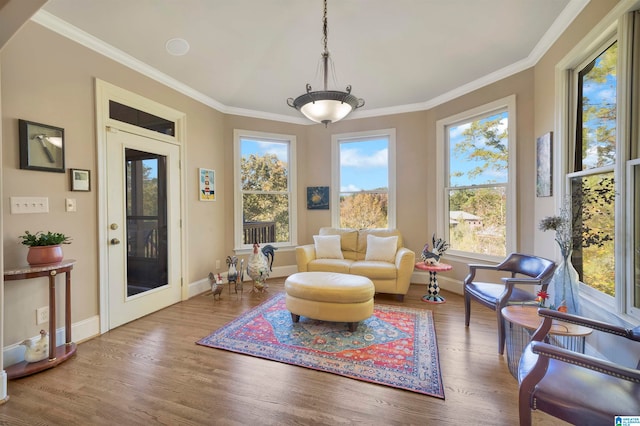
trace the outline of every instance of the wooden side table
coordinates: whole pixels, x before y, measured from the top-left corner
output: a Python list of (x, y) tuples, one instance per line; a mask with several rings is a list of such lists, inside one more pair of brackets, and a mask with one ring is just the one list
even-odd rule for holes
[(421, 270), (428, 271), (430, 275), (430, 280), (428, 286), (428, 294), (423, 296), (420, 300), (430, 303), (445, 303), (446, 299), (439, 294), (440, 290), (437, 280), (437, 272), (442, 272), (452, 270), (452, 265), (441, 263), (435, 265), (418, 262), (415, 265), (416, 268)]
[[(40, 361), (31, 363), (25, 361), (6, 367), (7, 379), (13, 379), (33, 374), (53, 367), (65, 361), (76, 353), (76, 344), (71, 341), (71, 278), (70, 273), (76, 260), (70, 259), (58, 263), (34, 266), (26, 266), (4, 270), (4, 281), (14, 281), (42, 277), (48, 277), (49, 287), (49, 358)], [(65, 273), (65, 344), (56, 347), (56, 297), (55, 292), (56, 278), (59, 273)]]
[[(536, 305), (511, 305), (504, 308), (501, 311), (506, 323), (506, 335), (507, 359), (510, 372), (517, 380), (519, 362), (523, 350), (530, 341), (531, 337), (535, 331), (539, 327), (543, 320), (537, 313), (539, 307)], [(548, 336), (550, 343), (577, 352), (584, 353), (585, 345), (585, 337), (593, 331), (589, 328), (554, 320)]]

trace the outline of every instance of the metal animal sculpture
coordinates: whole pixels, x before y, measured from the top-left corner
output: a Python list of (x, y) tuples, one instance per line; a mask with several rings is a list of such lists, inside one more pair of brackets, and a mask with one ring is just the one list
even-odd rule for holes
[(266, 280), (271, 272), (276, 248), (271, 245), (266, 245), (259, 251), (259, 244), (254, 243), (253, 248), (253, 252), (249, 257), (247, 265), (247, 273), (252, 279), (254, 283), (254, 288), (252, 291), (256, 290), (260, 292), (264, 291), (268, 287), (266, 284)]
[(444, 239), (440, 238), (436, 239), (435, 232), (432, 236), (432, 244), (433, 248), (429, 251), (429, 245), (428, 243), (424, 245), (421, 255), (421, 260), (427, 264), (438, 265), (442, 256), (450, 246)]
[(209, 278), (211, 285), (212, 294), (215, 301), (216, 295), (217, 295), (219, 300), (223, 289), (223, 285), (222, 280), (220, 276), (216, 277), (211, 271), (209, 274)]

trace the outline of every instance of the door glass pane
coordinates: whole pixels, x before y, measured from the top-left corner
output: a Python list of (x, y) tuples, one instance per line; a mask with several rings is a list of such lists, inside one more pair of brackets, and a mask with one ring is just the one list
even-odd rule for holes
[(153, 154), (126, 148), (127, 238), (127, 295), (131, 296), (166, 285), (168, 281), (167, 243), (166, 168), (166, 156)]

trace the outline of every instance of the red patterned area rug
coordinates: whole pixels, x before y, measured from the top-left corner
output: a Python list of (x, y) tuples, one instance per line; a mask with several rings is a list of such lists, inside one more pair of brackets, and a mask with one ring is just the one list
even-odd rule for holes
[(427, 310), (388, 305), (375, 304), (373, 316), (361, 322), (355, 332), (350, 332), (346, 323), (323, 322), (302, 317), (299, 323), (293, 323), (290, 314), (285, 307), (284, 293), (280, 293), (195, 343), (201, 345), (221, 349), (344, 376), (355, 379), (407, 390), (444, 399), (444, 392), (439, 364), (438, 351), (432, 312)]

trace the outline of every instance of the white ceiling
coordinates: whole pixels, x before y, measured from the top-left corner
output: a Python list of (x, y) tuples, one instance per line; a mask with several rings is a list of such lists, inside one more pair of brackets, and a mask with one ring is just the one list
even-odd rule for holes
[[(307, 82), (316, 90), (321, 88), (318, 66), (322, 49), (322, 0), (50, 0), (33, 20), (113, 58), (223, 112), (306, 124), (298, 112), (287, 106), (285, 98), (301, 95)], [(366, 105), (350, 117), (355, 118), (426, 109), (499, 79), (533, 66), (588, 2), (582, 0), (328, 0), (328, 45), (335, 67), (338, 85), (329, 82), (329, 88), (343, 90), (350, 83), (354, 95), (365, 99)], [(166, 41), (178, 37), (190, 43), (190, 51), (184, 56), (171, 56), (165, 49)]]

